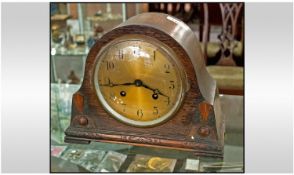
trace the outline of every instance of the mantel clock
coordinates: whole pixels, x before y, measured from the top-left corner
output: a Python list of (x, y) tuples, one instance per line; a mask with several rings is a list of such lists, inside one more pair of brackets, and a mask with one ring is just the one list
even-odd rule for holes
[(144, 13), (131, 18), (107, 33), (99, 39), (91, 49), (87, 57), (83, 82), (80, 89), (73, 95), (71, 121), (69, 128), (65, 132), (65, 141), (72, 143), (89, 143), (93, 141), (124, 143), (141, 146), (154, 146), (192, 151), (194, 155), (204, 156), (223, 157), (224, 121), (219, 112), (216, 83), (207, 73), (200, 45), (195, 35), (185, 23), (171, 16), (159, 13)]

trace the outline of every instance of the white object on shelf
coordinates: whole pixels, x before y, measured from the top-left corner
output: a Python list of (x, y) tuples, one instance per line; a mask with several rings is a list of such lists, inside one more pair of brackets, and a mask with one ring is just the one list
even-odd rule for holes
[(193, 159), (187, 159), (186, 162), (185, 166), (185, 170), (198, 171), (199, 171), (199, 160)]

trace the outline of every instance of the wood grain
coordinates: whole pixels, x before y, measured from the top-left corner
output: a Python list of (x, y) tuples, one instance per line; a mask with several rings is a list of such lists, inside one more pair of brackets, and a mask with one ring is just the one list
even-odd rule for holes
[[(80, 140), (81, 142), (94, 141), (99, 141), (115, 143), (124, 143), (143, 146), (148, 146), (163, 147), (190, 150), (196, 155), (222, 157), (223, 152), (223, 145), (221, 145), (217, 137), (214, 110), (209, 110), (207, 126), (210, 130), (210, 134), (206, 137), (202, 137), (198, 133), (199, 128), (204, 124), (200, 122), (199, 104), (204, 101), (197, 83), (197, 77), (201, 77), (201, 75), (195, 75), (195, 71), (190, 59), (182, 46), (169, 35), (162, 31), (151, 27), (140, 25), (125, 25), (127, 26), (118, 27), (104, 35), (92, 48), (89, 53), (87, 58), (83, 82), (80, 90), (73, 95), (72, 118), (70, 126), (65, 132), (66, 135), (65, 142), (75, 142)], [(96, 56), (104, 45), (117, 38), (128, 34), (135, 34), (151, 36), (155, 39), (159, 40), (167, 45), (175, 52), (186, 72), (188, 81), (190, 84), (190, 89), (185, 96), (181, 107), (175, 115), (167, 121), (159, 125), (145, 128), (135, 127), (122, 123), (107, 113), (101, 104), (96, 94), (94, 83), (94, 74), (95, 64), (99, 60)], [(78, 119), (81, 115), (87, 119), (88, 125), (81, 125)]]

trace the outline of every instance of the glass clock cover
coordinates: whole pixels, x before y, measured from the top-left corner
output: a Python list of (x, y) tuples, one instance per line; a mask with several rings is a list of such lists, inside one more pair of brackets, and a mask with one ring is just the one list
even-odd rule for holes
[(119, 38), (111, 42), (101, 50), (97, 56), (99, 57), (95, 71), (94, 80), (96, 91), (99, 99), (104, 108), (112, 115), (116, 118), (125, 123), (137, 126), (150, 126), (158, 124), (170, 118), (177, 110), (181, 104), (186, 88), (186, 77), (181, 65), (177, 60), (177, 57), (170, 48), (156, 40), (143, 36), (131, 36), (127, 37)]

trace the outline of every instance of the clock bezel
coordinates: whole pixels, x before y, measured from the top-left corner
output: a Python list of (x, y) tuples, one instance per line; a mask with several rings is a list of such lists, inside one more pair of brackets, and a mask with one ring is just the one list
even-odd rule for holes
[[(151, 127), (156, 126), (162, 124), (175, 115), (181, 106), (183, 102), (185, 97), (185, 93), (189, 90), (189, 84), (187, 78), (186, 72), (184, 71), (183, 66), (179, 60), (177, 54), (173, 52), (171, 48), (170, 48), (164, 43), (154, 38), (145, 35), (137, 34), (127, 34), (114, 39), (102, 47), (96, 56), (96, 60), (94, 70), (93, 81), (94, 79), (95, 92), (97, 96), (99, 101), (104, 109), (112, 116), (116, 119), (128, 125), (139, 127)], [(176, 71), (179, 75), (181, 81), (180, 86), (179, 94), (177, 95), (177, 99), (175, 103), (171, 109), (166, 113), (162, 116), (157, 119), (149, 121), (138, 121), (130, 119), (124, 116), (111, 107), (111, 105), (106, 101), (98, 83), (97, 75), (99, 71), (99, 68), (103, 60), (99, 58), (103, 58), (107, 53), (108, 49), (111, 49), (111, 46), (126, 41), (138, 41), (145, 42), (154, 46), (160, 49), (165, 54), (168, 61), (174, 63)]]

